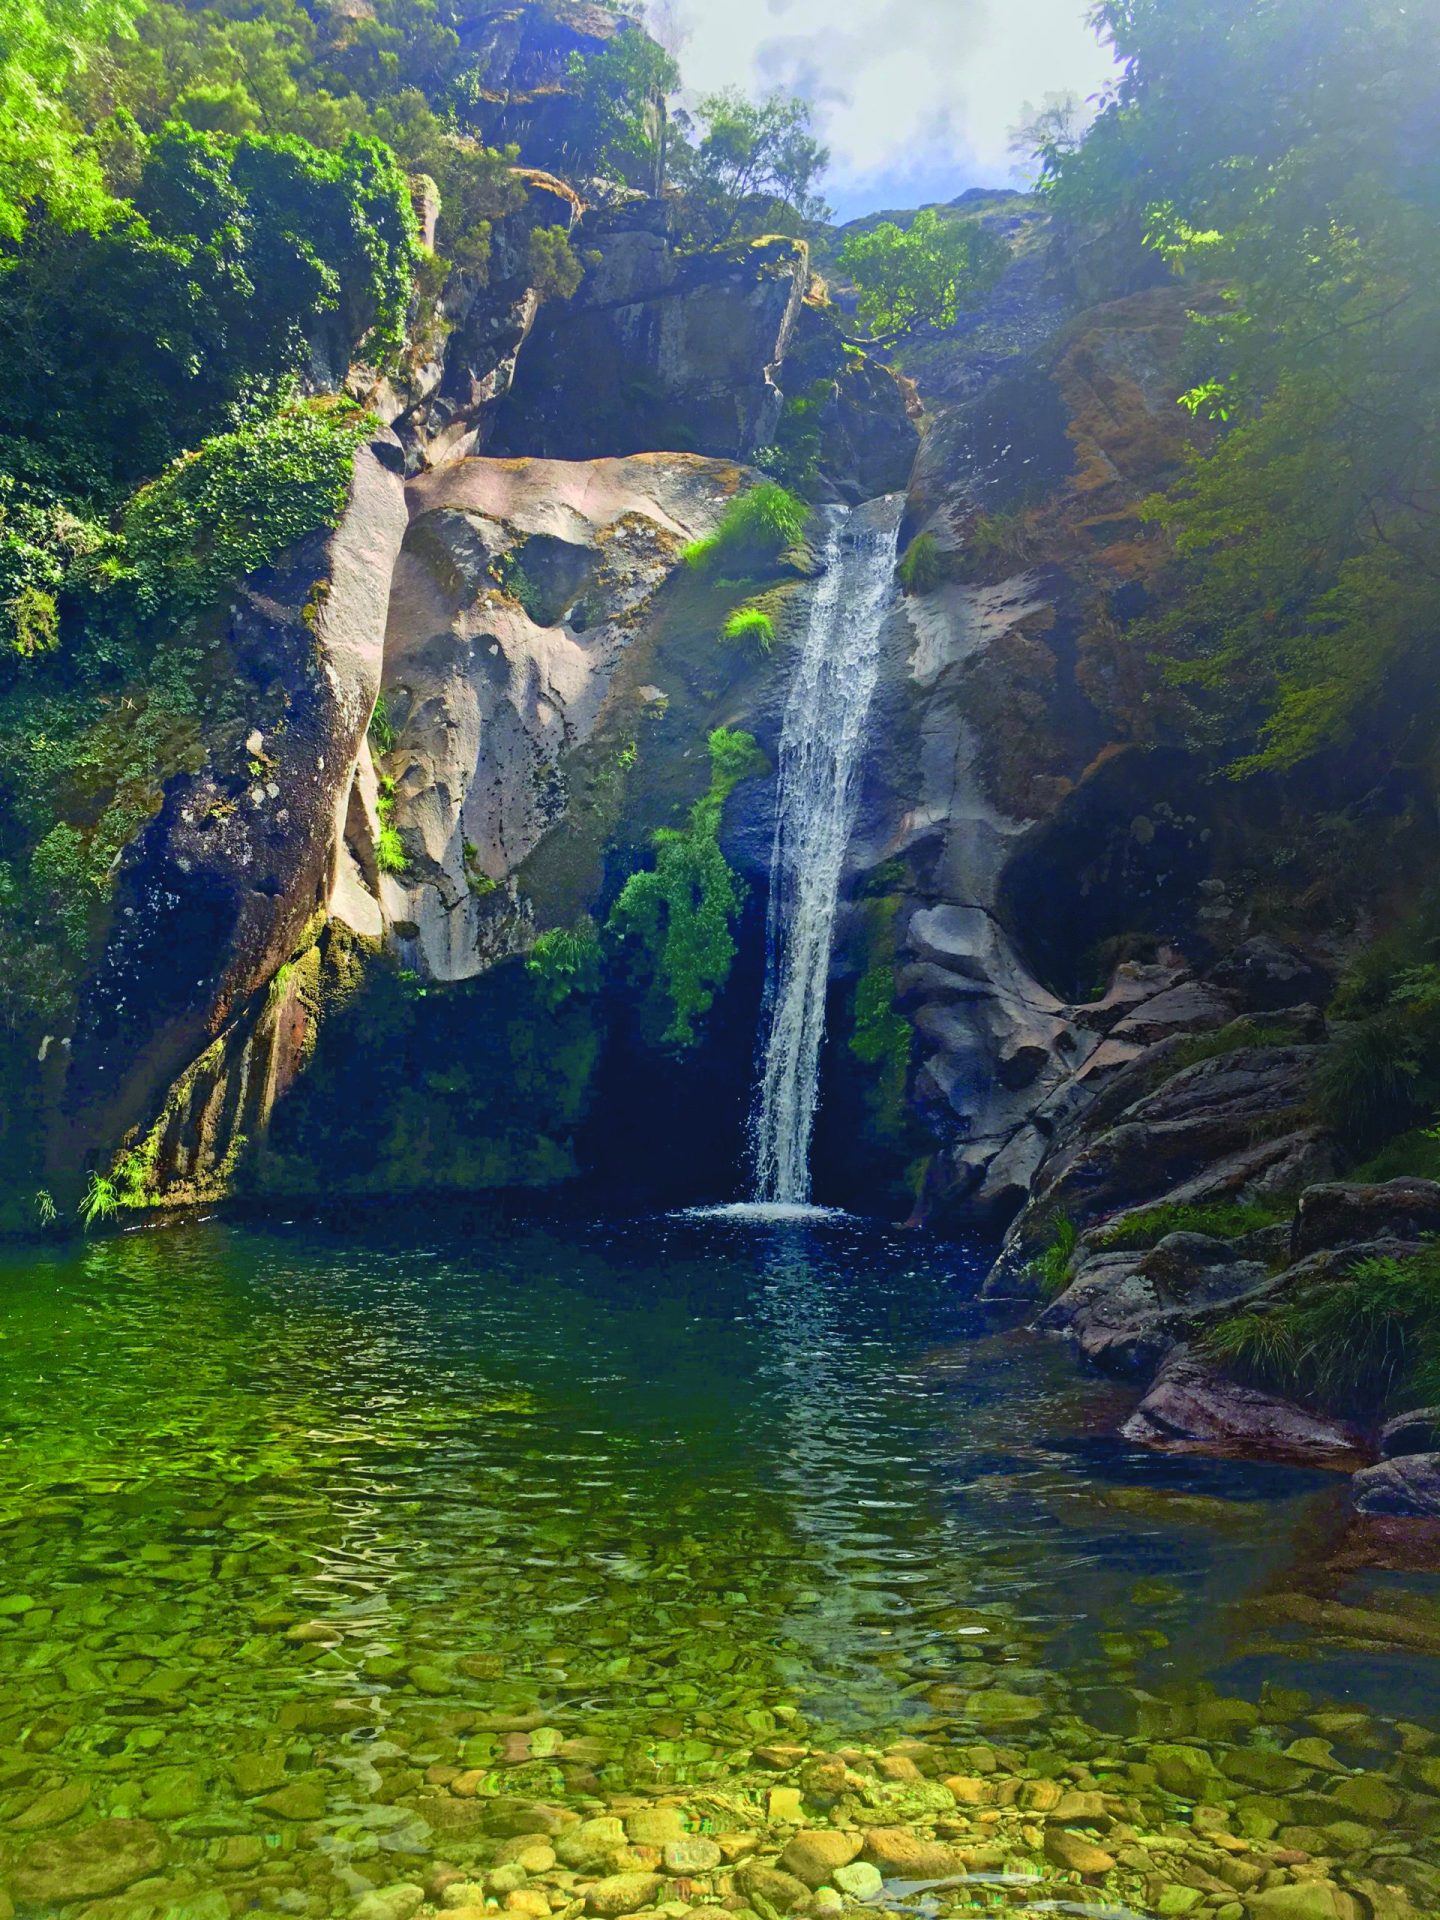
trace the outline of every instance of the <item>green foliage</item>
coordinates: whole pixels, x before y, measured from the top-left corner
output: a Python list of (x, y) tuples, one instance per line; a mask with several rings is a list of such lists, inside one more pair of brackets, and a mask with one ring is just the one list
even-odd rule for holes
[(903, 1125), (905, 1092), (908, 1082), (914, 1035), (912, 1025), (895, 1006), (895, 973), (892, 959), (882, 957), (869, 966), (856, 985), (853, 1007), (853, 1023), (849, 1044), (850, 1053), (875, 1074), (872, 1105), (884, 1130), (896, 1135)]
[(528, 972), (535, 977), (545, 1005), (553, 1009), (561, 1008), (574, 994), (588, 994), (596, 991), (601, 983), (603, 955), (598, 933), (588, 918), (574, 927), (548, 930), (538, 936), (526, 962)]
[(814, 498), (820, 485), (824, 438), (823, 414), (835, 399), (835, 382), (821, 378), (805, 393), (788, 396), (778, 422), (774, 441), (754, 454), (754, 464), (792, 492), (806, 498)]
[(378, 826), (375, 851), (377, 867), (382, 874), (402, 874), (407, 870), (409, 862), (401, 835), (392, 822), (396, 803), (396, 786), (393, 778), (383, 777), (379, 780), (376, 807)]
[(1196, 1233), (1219, 1239), (1234, 1239), (1279, 1223), (1285, 1216), (1281, 1210), (1265, 1202), (1240, 1202), (1197, 1204), (1165, 1202), (1132, 1213), (1094, 1236), (1096, 1245), (1108, 1250), (1146, 1249), (1173, 1233)]
[(743, 888), (720, 847), (718, 838), (725, 802), (740, 782), (760, 771), (763, 763), (751, 735), (720, 727), (709, 736), (711, 775), (708, 793), (695, 803), (684, 830), (663, 829), (654, 834), (655, 867), (630, 875), (606, 923), (664, 1009), (663, 1044), (682, 1050), (696, 1044), (698, 1027), (727, 978), (737, 950), (732, 930), (743, 903)]
[(1054, 1299), (1066, 1290), (1070, 1279), (1070, 1265), (1079, 1238), (1077, 1226), (1068, 1216), (1062, 1216), (1055, 1222), (1049, 1244), (1030, 1262), (1029, 1272), (1044, 1299)]
[(348, 499), (354, 450), (370, 426), (367, 416), (354, 407), (316, 404), (291, 408), (239, 432), (209, 439), (132, 498), (120, 523), (121, 553), (109, 561), (104, 589), (125, 592), (139, 618), (180, 622), (211, 606), (240, 579), (275, 560), (280, 553), (307, 534), (337, 525)]
[(559, 225), (548, 228), (536, 228), (531, 231), (527, 245), (526, 281), (542, 302), (552, 299), (570, 300), (578, 290), (584, 275), (584, 266), (572, 250), (567, 229)]
[(388, 755), (395, 747), (398, 736), (391, 719), (385, 694), (382, 690), (377, 696), (375, 707), (368, 725), (367, 733), (373, 752), (380, 757)]
[(1052, 154), (1050, 193), (1069, 218), (1129, 222), (1177, 270), (1224, 289), (1223, 301), (1195, 323), (1201, 367), (1186, 403), (1223, 430), (1151, 512), (1175, 543), (1179, 576), (1162, 613), (1139, 626), (1135, 641), (1169, 662), (1172, 679), (1190, 689), (1197, 737), (1225, 748), (1237, 774), (1287, 767), (1377, 726), (1392, 755), (1408, 741), (1430, 751), (1438, 729), (1430, 661), (1440, 530), (1440, 147), (1419, 130), (1434, 125), (1440, 94), (1440, 20), (1432, 7), (1352, 0), (1318, 10), (1307, 0), (1103, 0), (1095, 15), (1123, 63), (1120, 84), (1078, 152)]
[(749, 603), (730, 614), (721, 628), (721, 637), (725, 642), (747, 645), (762, 653), (769, 653), (775, 641), (776, 631), (773, 616), (757, 604)]
[(697, 239), (718, 245), (738, 237), (801, 232), (807, 226), (827, 219), (829, 211), (816, 187), (829, 162), (829, 153), (811, 133), (812, 109), (808, 102), (778, 90), (755, 103), (733, 88), (703, 98), (695, 111), (699, 140), (677, 150), (672, 164), (685, 194), (682, 211)]
[(113, 1217), (121, 1206), (121, 1197), (115, 1182), (111, 1179), (91, 1171), (87, 1187), (78, 1210), (83, 1226), (87, 1232), (95, 1226)]
[(331, 154), (295, 141), (201, 135), (173, 125), (145, 145), (132, 208), (96, 234), (71, 234), (37, 218), (0, 276), (0, 348), (8, 374), (0, 393), (0, 475), (9, 475), (8, 512), (23, 505), (40, 514), (59, 501), (109, 506), (127, 489), (161, 471), (179, 452), (263, 409), (316, 346), (340, 365), (362, 345), (381, 350), (398, 339), (417, 256), (408, 187), (387, 150), (355, 140)]
[(630, 25), (617, 34), (603, 53), (587, 58), (576, 54), (571, 61), (571, 79), (577, 93), (567, 132), (569, 170), (583, 181), (593, 176), (659, 193), (664, 187), (669, 134), (668, 100), (680, 86), (680, 75), (674, 60), (644, 32)]
[(1166, 1057), (1166, 1071), (1175, 1073), (1237, 1051), (1294, 1045), (1300, 1037), (1298, 1029), (1283, 1022), (1261, 1023), (1247, 1017), (1243, 1017), (1217, 1030), (1185, 1037)]
[(42, 1188), (37, 1190), (33, 1198), (33, 1209), (36, 1222), (43, 1229), (57, 1225), (58, 1213), (52, 1194), (46, 1189)]
[(1339, 1027), (1323, 1058), (1316, 1084), (1320, 1115), (1357, 1156), (1372, 1156), (1387, 1140), (1411, 1130), (1440, 1110), (1440, 903), (1433, 895), (1422, 897), (1409, 917), (1385, 936), (1363, 947), (1352, 959), (1340, 981), (1329, 1012)]
[(736, 497), (729, 505), (715, 534), (688, 546), (683, 556), (686, 566), (711, 577), (723, 575), (745, 577), (774, 564), (779, 557), (803, 538), (810, 513), (805, 503), (776, 482), (765, 482)]
[(1393, 1404), (1430, 1404), (1440, 1397), (1440, 1248), (1430, 1245), (1409, 1259), (1371, 1258), (1360, 1261), (1342, 1278), (1228, 1318), (1215, 1329), (1206, 1343), (1212, 1357), (1262, 1386), (1351, 1414), (1377, 1412)]
[(1010, 256), (1007, 245), (976, 222), (926, 208), (906, 228), (889, 221), (851, 234), (841, 249), (837, 263), (859, 288), (859, 315), (877, 346), (884, 347), (953, 328), (960, 312), (996, 283)]
[(131, 0), (0, 0), (0, 243), (19, 241), (32, 208), (43, 201), (49, 219), (67, 230), (101, 225), (113, 209), (97, 154), (77, 140), (77, 130), (61, 99), (67, 86), (111, 35), (130, 32), (139, 6)]
[(899, 577), (906, 593), (923, 595), (932, 592), (943, 582), (945, 575), (944, 561), (934, 534), (925, 531), (913, 539), (899, 563)]

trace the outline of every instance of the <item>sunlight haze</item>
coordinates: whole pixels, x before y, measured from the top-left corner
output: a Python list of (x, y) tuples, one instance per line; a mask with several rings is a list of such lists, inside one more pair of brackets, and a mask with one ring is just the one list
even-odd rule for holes
[(1010, 129), (1023, 118), (1026, 103), (1069, 89), (1086, 98), (1104, 84), (1112, 65), (1089, 29), (1082, 0), (732, 0), (722, 7), (705, 0), (663, 0), (660, 9), (685, 35), (681, 56), (687, 84), (699, 94), (732, 84), (751, 91), (781, 85), (812, 98), (834, 159), (826, 190), (839, 218), (849, 218), (877, 209), (951, 197), (974, 185), (1006, 185), (1011, 177)]

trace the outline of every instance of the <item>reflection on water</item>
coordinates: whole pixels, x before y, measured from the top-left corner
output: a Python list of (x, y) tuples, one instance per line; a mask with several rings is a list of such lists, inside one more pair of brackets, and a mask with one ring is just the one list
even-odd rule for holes
[[(906, 1831), (933, 1849), (918, 1873), (871, 1845), (893, 1902), (929, 1910), (1069, 1911), (1088, 1875), (1063, 1855), (1074, 1822), (1109, 1865), (1087, 1878), (1113, 1905), (1212, 1912), (1309, 1879), (1358, 1900), (1361, 1882), (1398, 1887), (1392, 1913), (1439, 1911), (1440, 1759), (1436, 1590), (1420, 1577), (1326, 1571), (1345, 1519), (1340, 1491), (1322, 1475), (1148, 1458), (1104, 1438), (1124, 1397), (972, 1300), (979, 1263), (963, 1250), (887, 1239), (846, 1218), (779, 1220), (742, 1215), (351, 1244), (318, 1234), (201, 1227), (0, 1263), (0, 1895), (39, 1915), (82, 1897), (118, 1901), (95, 1920), (216, 1919), (250, 1905), (321, 1916), (442, 1859), (491, 1870), (514, 1805), (624, 1813), (638, 1795), (678, 1795), (690, 1833), (751, 1832), (778, 1851), (789, 1824)], [(648, 1894), (765, 1907), (731, 1860)], [(574, 1904), (576, 1873), (561, 1862), (525, 1881), (533, 1915)]]

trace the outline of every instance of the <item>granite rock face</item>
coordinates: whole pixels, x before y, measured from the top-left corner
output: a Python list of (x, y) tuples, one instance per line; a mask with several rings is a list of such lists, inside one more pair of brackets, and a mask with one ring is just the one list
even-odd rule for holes
[(774, 237), (707, 252), (680, 254), (672, 243), (668, 203), (640, 200), (588, 216), (574, 242), (587, 260), (586, 276), (575, 299), (547, 307), (538, 319), (499, 418), (495, 450), (536, 457), (582, 460), (661, 449), (743, 459), (771, 441), (784, 403), (779, 376), (809, 282), (808, 252), (803, 242)]
[(242, 695), (242, 716), (204, 744), (202, 765), (170, 782), (162, 808), (125, 852), (117, 877), (113, 923), (93, 974), (84, 987), (51, 1151), (55, 1176), (74, 1180), (90, 1153), (154, 1111), (166, 1088), (240, 1017), (295, 954), (327, 902), (357, 762), (380, 686), (390, 579), (406, 526), (400, 447), (383, 433), (357, 451), (350, 504), (336, 529), (302, 541), (286, 562), (251, 578), (236, 598), (218, 646)]
[(1312, 1413), (1284, 1400), (1232, 1381), (1187, 1349), (1178, 1349), (1164, 1364), (1138, 1408), (1121, 1430), (1124, 1437), (1164, 1451), (1217, 1453), (1350, 1470), (1367, 1458), (1364, 1435), (1350, 1424)]
[(411, 521), (395, 575), (386, 644), (385, 687), (396, 743), (383, 762), (407, 865), (402, 873), (377, 874), (369, 790), (359, 790), (347, 847), (351, 885), (338, 910), (358, 932), (390, 940), (403, 960), (430, 980), (469, 978), (527, 940), (524, 910), (507, 882), (567, 810), (561, 759), (590, 737), (648, 603), (676, 567), (685, 544), (711, 531), (743, 479), (735, 466), (679, 454), (586, 462), (469, 460), (411, 482)]

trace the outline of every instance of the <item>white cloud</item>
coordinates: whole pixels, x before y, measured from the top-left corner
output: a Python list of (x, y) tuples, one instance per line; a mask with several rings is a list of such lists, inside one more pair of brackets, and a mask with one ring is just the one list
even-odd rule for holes
[(844, 215), (921, 198), (950, 198), (972, 185), (1004, 183), (1010, 172), (1009, 134), (1027, 103), (1069, 89), (1087, 97), (1102, 85), (1111, 67), (1085, 22), (1086, 0), (673, 0), (688, 37), (681, 59), (689, 87), (702, 92), (730, 84), (750, 91), (780, 84), (813, 98), (834, 159), (829, 194)]

